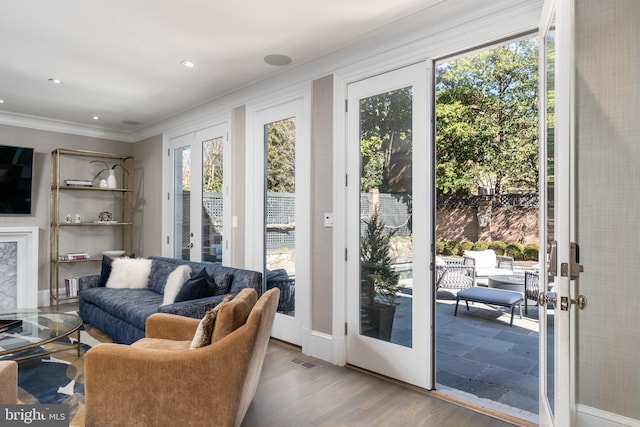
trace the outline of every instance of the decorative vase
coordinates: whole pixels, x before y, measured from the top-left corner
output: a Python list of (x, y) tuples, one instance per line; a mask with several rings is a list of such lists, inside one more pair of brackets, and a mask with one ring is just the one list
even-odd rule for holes
[(113, 189), (117, 188), (117, 183), (116, 178), (114, 174), (115, 171), (112, 169), (109, 170), (109, 175), (107, 179), (107, 184), (108, 188), (112, 188)]

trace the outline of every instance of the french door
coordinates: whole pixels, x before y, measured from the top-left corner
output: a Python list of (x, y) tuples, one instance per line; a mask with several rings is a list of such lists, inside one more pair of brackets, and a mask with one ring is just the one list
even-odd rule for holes
[(305, 100), (304, 96), (293, 100), (250, 107), (249, 165), (249, 179), (252, 189), (248, 193), (247, 204), (248, 222), (251, 226), (251, 232), (247, 234), (247, 258), (250, 268), (263, 272), (263, 285), (266, 290), (275, 287), (280, 289), (281, 295), (272, 332), (273, 337), (303, 347), (303, 331), (309, 330), (310, 236), (310, 161), (309, 134)]
[(229, 150), (228, 143), (228, 133), (226, 125), (219, 125), (177, 137), (170, 140), (168, 152), (168, 161), (172, 176), (171, 190), (168, 200), (172, 214), (171, 229), (171, 237), (166, 240), (167, 252), (175, 258), (195, 261), (224, 262), (228, 263), (229, 243), (227, 230), (229, 216), (226, 212), (230, 203), (227, 202), (229, 184), (225, 172), (225, 155)]
[(348, 85), (347, 144), (347, 363), (357, 366), (428, 389), (433, 388), (432, 365), (433, 325), (431, 277), (428, 271), (433, 211), (431, 199), (433, 161), (427, 134), (430, 113), (427, 109), (429, 68), (424, 62), (357, 82)]
[(569, 307), (560, 307), (559, 301), (569, 298), (569, 276), (566, 271), (561, 274), (557, 266), (563, 264), (568, 266), (572, 201), (573, 193), (571, 189), (572, 152), (571, 107), (572, 98), (570, 76), (571, 65), (569, 61), (570, 35), (567, 2), (563, 0), (546, 1), (541, 19), (540, 53), (541, 145), (541, 205), (545, 209), (540, 209), (541, 221), (541, 248), (546, 247), (547, 251), (540, 251), (540, 333), (539, 337), (540, 365), (540, 425), (570, 426), (571, 412), (571, 320)]
[[(541, 137), (546, 178), (542, 179), (547, 209), (544, 222), (550, 250), (548, 264), (552, 292), (547, 300), (541, 298), (540, 357), (540, 424), (557, 426), (592, 425), (638, 425), (640, 410), (637, 403), (640, 392), (637, 329), (640, 319), (637, 308), (638, 294), (637, 278), (639, 269), (628, 248), (634, 247), (637, 240), (637, 182), (640, 151), (637, 145), (639, 100), (637, 64), (639, 55), (637, 24), (640, 19), (640, 8), (635, 0), (606, 3), (595, 0), (546, 0), (541, 21), (541, 92)], [(541, 258), (544, 273), (547, 259)]]

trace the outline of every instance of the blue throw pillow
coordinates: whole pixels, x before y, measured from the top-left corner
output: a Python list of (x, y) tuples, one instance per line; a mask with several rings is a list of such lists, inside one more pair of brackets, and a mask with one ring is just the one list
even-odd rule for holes
[(102, 262), (102, 264), (100, 276), (98, 284), (101, 287), (105, 287), (111, 272), (111, 264), (113, 260), (112, 258), (105, 255), (103, 255)]
[(198, 273), (185, 282), (175, 299), (174, 302), (179, 302), (208, 297), (214, 295), (216, 289), (215, 284), (204, 268)]

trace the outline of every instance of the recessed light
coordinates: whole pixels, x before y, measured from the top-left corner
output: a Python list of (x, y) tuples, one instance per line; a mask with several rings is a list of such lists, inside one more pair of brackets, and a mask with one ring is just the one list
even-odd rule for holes
[(64, 82), (62, 80), (54, 78), (49, 78), (48, 81), (55, 84), (63, 84)]
[(291, 57), (285, 55), (277, 54), (272, 54), (264, 57), (264, 62), (270, 65), (277, 66), (284, 66), (290, 64), (292, 61)]
[(98, 120), (100, 119), (99, 116), (94, 116), (96, 115), (92, 116), (92, 119), (97, 121)]
[(0, 104), (3, 104), (5, 101), (2, 99), (0, 99)]
[(188, 68), (193, 68), (195, 65), (196, 64), (191, 61), (187, 60), (184, 60), (180, 61), (180, 64)]

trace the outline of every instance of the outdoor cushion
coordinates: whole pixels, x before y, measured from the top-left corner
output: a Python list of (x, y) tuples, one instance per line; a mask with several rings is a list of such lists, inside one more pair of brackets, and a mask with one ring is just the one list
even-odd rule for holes
[[(454, 313), (454, 316), (457, 316), (458, 305), (460, 300), (467, 302), (467, 310), (469, 309), (468, 305), (468, 301), (476, 302), (507, 307), (511, 309), (511, 316), (510, 325), (513, 325), (514, 310), (516, 305), (519, 305), (521, 310), (521, 304), (523, 301), (523, 295), (519, 292), (493, 288), (477, 287), (471, 287), (458, 292), (456, 299), (456, 305)], [(520, 316), (522, 316), (522, 312), (520, 311)]]
[(464, 256), (475, 260), (475, 265), (476, 269), (483, 268), (495, 268), (497, 263), (496, 255), (494, 251), (490, 249), (480, 251), (464, 251)]
[(492, 304), (509, 306), (523, 300), (523, 295), (519, 292), (493, 288), (477, 287), (472, 287), (460, 291), (457, 296), (460, 299), (478, 302), (484, 302)]

